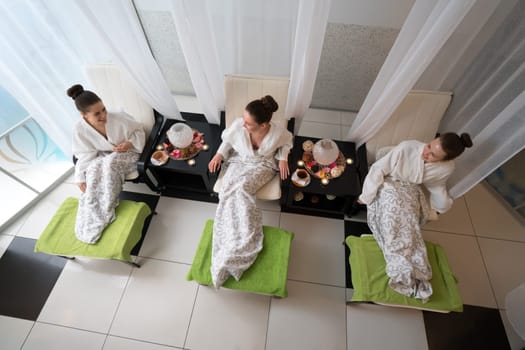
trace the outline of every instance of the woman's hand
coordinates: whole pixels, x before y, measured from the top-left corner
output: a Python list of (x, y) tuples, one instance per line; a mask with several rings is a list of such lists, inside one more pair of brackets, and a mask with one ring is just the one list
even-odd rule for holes
[(81, 191), (82, 192), (84, 193), (86, 189), (86, 184), (84, 181), (83, 183), (79, 183), (78, 186)]
[(358, 204), (363, 205), (364, 204), (358, 197), (357, 202)]
[(279, 163), (280, 176), (282, 180), (284, 180), (288, 177), (290, 173), (287, 160), (280, 160)]
[(128, 141), (125, 141), (113, 147), (113, 151), (118, 152), (125, 152), (132, 148), (132, 143)]
[(208, 168), (210, 172), (214, 173), (220, 168), (223, 158), (221, 154), (219, 153), (217, 153), (211, 160), (208, 165)]

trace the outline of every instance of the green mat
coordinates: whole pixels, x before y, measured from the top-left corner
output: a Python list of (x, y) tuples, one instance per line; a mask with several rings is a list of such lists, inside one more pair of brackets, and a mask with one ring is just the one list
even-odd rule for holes
[(116, 220), (106, 227), (99, 241), (95, 244), (89, 244), (82, 242), (76, 238), (74, 231), (78, 202), (77, 198), (69, 197), (64, 201), (47, 226), (35, 245), (34, 251), (57, 255), (72, 256), (81, 256), (95, 258), (114, 259), (131, 262), (130, 252), (140, 239), (145, 219), (150, 215), (151, 209), (144, 203), (125, 200), (121, 200), (119, 205), (116, 209)]
[[(248, 291), (260, 294), (283, 297), (287, 297), (286, 281), (287, 283), (288, 266), (291, 242), (294, 236), (292, 232), (286, 231), (279, 228), (264, 226), (263, 229), (264, 234), (263, 249), (259, 254), (256, 260), (250, 268), (244, 272), (240, 282), (231, 277), (223, 284), (223, 287), (236, 290)], [(186, 278), (190, 281), (194, 280), (199, 283), (205, 285), (212, 285), (210, 269), (211, 263), (213, 220), (208, 220), (206, 224), (190, 270)]]
[(450, 268), (444, 251), (442, 247), (432, 243), (426, 242), (429, 261), (432, 268), (433, 276), (431, 280), (433, 294), (426, 304), (417, 299), (407, 297), (395, 291), (388, 286), (388, 277), (385, 272), (386, 264), (382, 252), (372, 235), (364, 235), (360, 237), (352, 236), (347, 237), (346, 243), (350, 249), (350, 262), (352, 277), (352, 283), (354, 287), (354, 294), (351, 301), (361, 302), (365, 301), (398, 306), (403, 306), (441, 312), (456, 311), (463, 312), (463, 306), (457, 285), (457, 281)]

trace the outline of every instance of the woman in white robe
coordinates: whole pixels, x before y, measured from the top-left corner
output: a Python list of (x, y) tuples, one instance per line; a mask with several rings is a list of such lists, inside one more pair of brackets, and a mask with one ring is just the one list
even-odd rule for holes
[(254, 100), (247, 105), (242, 117), (234, 121), (222, 134), (222, 143), (217, 153), (209, 163), (209, 171), (216, 172), (224, 161), (225, 170), (214, 223), (211, 273), (214, 286), (218, 289), (231, 275), (238, 281), (243, 272), (250, 267), (263, 247), (262, 213), (256, 205), (255, 193), (275, 176), (276, 171), (280, 171), (281, 179), (286, 179), (289, 174), (288, 154), (292, 146), (293, 134), (271, 121), (272, 114), (279, 108), (272, 96), (266, 96), (258, 100)]
[[(434, 213), (443, 213), (449, 210), (453, 202), (447, 191), (446, 184), (447, 180), (454, 170), (454, 159), (462, 153), (466, 147), (472, 147), (472, 142), (468, 134), (445, 133), (427, 144), (414, 140), (402, 142), (373, 164), (370, 168), (365, 180), (358, 202), (367, 205), (367, 221), (384, 255), (387, 264), (386, 272), (389, 277), (389, 285), (395, 290), (405, 295), (426, 301), (432, 295), (432, 288), (429, 282), (432, 276), (425, 245), (421, 235), (420, 226)], [(429, 192), (430, 207), (422, 188), (422, 184)]]
[(118, 199), (125, 178), (136, 178), (138, 174), (136, 164), (145, 144), (145, 134), (142, 124), (134, 121), (132, 117), (123, 112), (117, 113), (108, 113), (101, 99), (93, 92), (84, 90), (81, 85), (73, 85), (67, 92), (69, 96), (73, 98), (82, 118), (77, 124), (73, 133), (73, 153), (77, 160), (75, 166), (75, 181), (82, 192), (79, 203), (75, 231), (78, 239), (86, 243), (95, 243), (106, 226), (115, 219), (115, 209), (118, 204)]

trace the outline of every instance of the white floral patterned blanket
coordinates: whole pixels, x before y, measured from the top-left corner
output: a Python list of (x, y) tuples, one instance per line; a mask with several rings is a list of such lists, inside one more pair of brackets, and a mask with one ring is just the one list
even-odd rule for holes
[(86, 190), (80, 197), (75, 225), (75, 229), (76, 237), (81, 241), (86, 243), (93, 244), (97, 242), (106, 226), (115, 219), (115, 209), (119, 203), (119, 195), (122, 189), (126, 174), (136, 171), (136, 164), (140, 155), (133, 152), (113, 152), (108, 154), (102, 155), (91, 161), (86, 171)]
[(426, 247), (421, 232), (420, 228), (428, 219), (430, 212), (430, 208), (421, 187), (407, 182), (399, 181), (387, 177), (379, 189), (375, 199), (367, 208), (367, 216), (368, 224), (385, 257), (386, 265), (386, 273), (389, 278), (389, 284), (391, 288), (404, 295), (416, 298), (426, 302), (432, 294), (432, 287), (429, 281), (432, 277), (432, 271), (428, 260)]
[(250, 267), (263, 247), (263, 235), (262, 212), (256, 205), (255, 193), (265, 184), (271, 180), (275, 174), (272, 161), (261, 157), (242, 157), (235, 155), (229, 159), (223, 180), (213, 227), (213, 237), (211, 271), (212, 280), (215, 288), (219, 288), (231, 275), (238, 281), (242, 276), (243, 272)]

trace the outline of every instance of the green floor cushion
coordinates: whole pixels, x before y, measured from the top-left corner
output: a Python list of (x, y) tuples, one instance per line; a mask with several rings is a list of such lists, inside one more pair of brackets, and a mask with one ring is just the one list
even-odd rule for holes
[(429, 242), (425, 242), (433, 276), (431, 281), (433, 293), (428, 302), (424, 303), (417, 299), (407, 297), (395, 291), (388, 286), (388, 277), (385, 272), (386, 264), (381, 250), (372, 235), (364, 235), (360, 237), (348, 236), (346, 242), (350, 250), (350, 256), (349, 260), (354, 290), (351, 302), (371, 302), (388, 305), (407, 307), (439, 312), (462, 311), (463, 306), (457, 285), (457, 281), (450, 268), (443, 247)]
[[(295, 234), (275, 227), (265, 226), (263, 228), (264, 236), (263, 249), (259, 254), (256, 260), (250, 268), (244, 272), (242, 278), (238, 281), (231, 277), (222, 286), (231, 289), (246, 291), (261, 294), (283, 297), (287, 297), (286, 281), (287, 283), (288, 266), (291, 242)], [(210, 269), (211, 264), (213, 220), (208, 220), (206, 224), (190, 270), (187, 276), (187, 280), (193, 280), (204, 285), (212, 285)]]
[(78, 198), (69, 197), (63, 202), (47, 226), (35, 245), (35, 251), (56, 255), (71, 256), (81, 256), (95, 258), (114, 259), (131, 262), (130, 252), (140, 239), (145, 220), (151, 213), (149, 206), (144, 203), (125, 200), (121, 200), (119, 205), (116, 209), (116, 218), (103, 232), (101, 237), (96, 244), (89, 244), (82, 242), (76, 238), (74, 229), (78, 205)]

